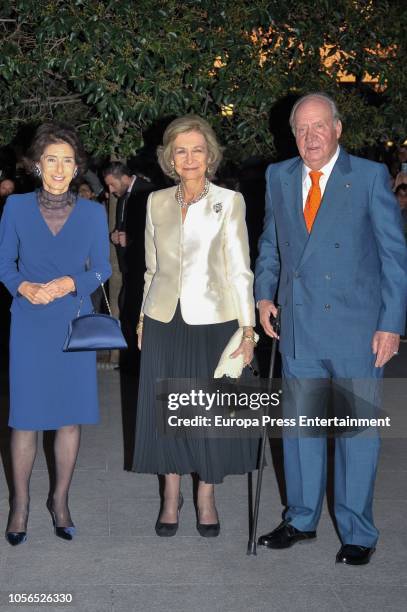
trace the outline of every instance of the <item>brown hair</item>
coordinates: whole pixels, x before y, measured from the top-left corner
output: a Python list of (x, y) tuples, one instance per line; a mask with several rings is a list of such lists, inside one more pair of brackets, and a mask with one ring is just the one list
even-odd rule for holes
[(87, 163), (87, 155), (76, 131), (71, 127), (61, 123), (46, 123), (39, 126), (35, 133), (34, 137), (26, 156), (26, 165), (28, 170), (32, 172), (34, 168), (35, 163), (39, 161), (44, 151), (49, 145), (63, 142), (68, 144), (74, 149), (75, 162), (78, 169), (78, 177), (86, 171)]

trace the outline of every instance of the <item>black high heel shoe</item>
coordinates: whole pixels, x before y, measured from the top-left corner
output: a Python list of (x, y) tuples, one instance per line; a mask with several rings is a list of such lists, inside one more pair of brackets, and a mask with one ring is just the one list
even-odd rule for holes
[(67, 527), (63, 527), (57, 526), (56, 521), (56, 517), (55, 512), (49, 499), (46, 504), (47, 508), (51, 515), (55, 535), (60, 538), (67, 541), (72, 541), (76, 533), (76, 529), (74, 525)]
[(184, 500), (181, 491), (179, 494), (179, 498), (177, 512), (177, 523), (167, 523), (161, 522), (158, 517), (155, 527), (156, 534), (161, 537), (171, 537), (175, 535), (178, 529), (179, 523), (179, 516)]
[[(25, 523), (25, 530), (16, 532), (17, 531), (10, 531), (7, 529), (5, 534), (5, 538), (11, 546), (16, 546), (26, 542), (27, 538), (27, 526), (29, 511), (29, 507), (27, 507), (27, 517)], [(9, 522), (10, 524), (10, 519)]]
[(220, 532), (220, 522), (218, 521), (212, 524), (204, 524), (200, 523), (199, 518), (199, 508), (197, 511), (197, 520), (196, 527), (198, 532), (201, 536), (206, 538), (213, 537), (217, 537)]

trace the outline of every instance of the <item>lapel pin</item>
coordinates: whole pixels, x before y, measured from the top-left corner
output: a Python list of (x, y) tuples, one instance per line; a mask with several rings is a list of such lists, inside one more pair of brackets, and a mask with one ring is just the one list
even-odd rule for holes
[(345, 184), (346, 189), (347, 188), (350, 188), (352, 186), (350, 185), (352, 184), (349, 183)]
[(213, 207), (214, 212), (217, 213), (221, 212), (222, 208), (222, 203), (218, 202), (214, 204)]

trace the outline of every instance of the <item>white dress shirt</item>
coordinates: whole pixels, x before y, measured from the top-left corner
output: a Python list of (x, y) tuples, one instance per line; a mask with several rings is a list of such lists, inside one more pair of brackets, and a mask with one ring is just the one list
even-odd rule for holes
[(132, 189), (137, 178), (137, 176), (136, 175), (132, 175), (132, 180), (128, 188), (126, 193), (131, 193)]
[[(325, 165), (318, 171), (322, 172), (322, 176), (320, 177), (319, 184), (321, 192), (321, 198), (323, 197), (327, 182), (340, 153), (340, 148), (338, 145), (336, 152), (326, 165)], [(304, 209), (307, 197), (312, 183), (309, 174), (311, 169), (303, 163), (302, 174), (302, 187), (303, 205), (303, 209)]]

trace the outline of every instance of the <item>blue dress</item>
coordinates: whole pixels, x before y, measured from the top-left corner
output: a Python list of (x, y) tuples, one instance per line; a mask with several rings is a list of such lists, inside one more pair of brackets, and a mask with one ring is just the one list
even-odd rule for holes
[[(56, 429), (66, 425), (98, 423), (99, 417), (95, 352), (64, 353), (62, 349), (66, 337), (69, 321), (76, 316), (82, 298), (81, 314), (92, 312), (90, 295), (100, 284), (95, 274), (99, 273), (103, 281), (110, 276), (108, 228), (105, 210), (100, 204), (79, 198), (69, 217), (57, 235), (53, 235), (41, 214), (35, 193), (9, 196), (0, 223), (0, 279), (12, 294), (10, 342), (10, 426), (17, 429), (30, 430), (45, 430)], [(17, 291), (22, 281), (45, 283), (62, 276), (71, 276), (75, 282), (76, 294), (69, 294), (46, 305), (33, 305)], [(86, 261), (91, 264), (85, 271)]]

